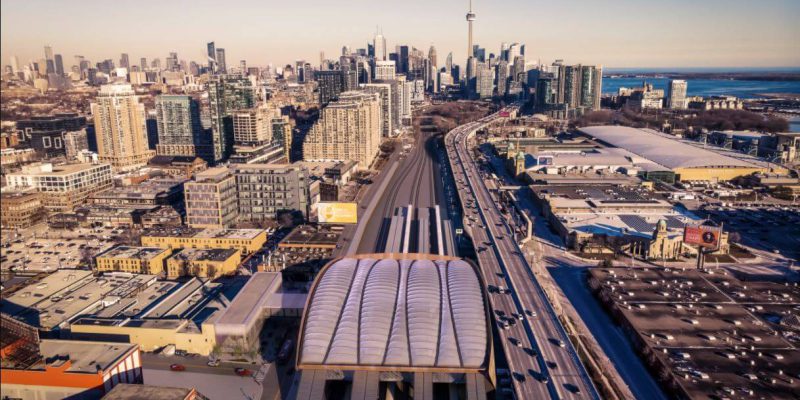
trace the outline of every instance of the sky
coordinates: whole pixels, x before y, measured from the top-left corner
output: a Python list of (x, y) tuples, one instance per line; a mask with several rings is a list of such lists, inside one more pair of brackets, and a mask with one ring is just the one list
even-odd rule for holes
[[(235, 65), (244, 58), (250, 66), (283, 65), (302, 58), (317, 65), (322, 50), (327, 58), (337, 58), (343, 45), (364, 49), (380, 26), (390, 50), (396, 45), (407, 44), (425, 51), (434, 44), (441, 64), (452, 50), (455, 64), (462, 64), (466, 53), (468, 0), (308, 0), (300, 1), (248, 0), (139, 0), (135, 1), (81, 0), (1, 0), (0, 5), (0, 64), (6, 65), (14, 54), (21, 64), (44, 57), (43, 45), (50, 44), (56, 54), (62, 54), (67, 68), (74, 63), (74, 55), (83, 55), (93, 62), (109, 58), (117, 63), (122, 52), (128, 53), (133, 64), (142, 57), (163, 59), (175, 50), (181, 60), (205, 62), (206, 41), (215, 41), (217, 46), (226, 49), (227, 65)], [(473, 0), (474, 21), (474, 42), (498, 54), (501, 42), (517, 42), (526, 44), (526, 61), (581, 63), (598, 64), (613, 68), (727, 67), (800, 67), (800, 0), (617, 0), (613, 1), (577, 0)]]

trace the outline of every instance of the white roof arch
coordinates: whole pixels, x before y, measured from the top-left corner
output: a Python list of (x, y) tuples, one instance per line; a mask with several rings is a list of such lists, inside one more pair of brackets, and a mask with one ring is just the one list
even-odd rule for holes
[(336, 259), (323, 270), (315, 283), (303, 320), (298, 365), (368, 366), (392, 368), (409, 368), (478, 369), (485, 368), (490, 350), (490, 339), (487, 308), (477, 269), (466, 261), (446, 257), (440, 260), (424, 258), (412, 259), (374, 258), (370, 257)]

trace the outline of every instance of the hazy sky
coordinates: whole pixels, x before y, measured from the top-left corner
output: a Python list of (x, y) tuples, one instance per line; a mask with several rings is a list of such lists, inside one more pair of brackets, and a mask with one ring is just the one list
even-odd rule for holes
[[(227, 64), (234, 65), (245, 58), (249, 65), (283, 64), (302, 58), (316, 64), (321, 50), (331, 59), (339, 55), (342, 46), (365, 47), (380, 25), (391, 49), (398, 44), (410, 44), (427, 52), (429, 45), (436, 45), (441, 65), (450, 50), (456, 63), (462, 64), (466, 53), (467, 29), (465, 18), (468, 0), (315, 0), (293, 1), (253, 0), (135, 0), (131, 1), (87, 0), (1, 0), (0, 4), (2, 65), (8, 64), (10, 55), (17, 55), (21, 64), (44, 56), (43, 45), (49, 44), (64, 57), (66, 69), (74, 63), (73, 55), (82, 54), (93, 62), (110, 57), (117, 63), (121, 52), (127, 52), (135, 65), (141, 56), (165, 58), (170, 51), (177, 51), (180, 59), (205, 61), (205, 42), (212, 41), (226, 49)], [(474, 41), (496, 54), (502, 41), (526, 43), (526, 59), (547, 62), (560, 58), (570, 63), (591, 63), (614, 67), (730, 67), (800, 66), (800, 0), (622, 0), (606, 1), (584, 0), (474, 0), (475, 23)]]

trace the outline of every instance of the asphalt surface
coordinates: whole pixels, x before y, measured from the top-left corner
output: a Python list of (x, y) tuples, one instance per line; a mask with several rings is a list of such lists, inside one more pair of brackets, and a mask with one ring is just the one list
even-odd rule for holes
[(587, 286), (585, 274), (587, 269), (569, 265), (560, 267), (550, 268), (550, 272), (595, 338), (604, 352), (612, 362), (633, 394), (638, 399), (666, 400), (668, 398), (663, 392), (658, 384), (648, 372), (645, 366), (635, 352), (630, 342), (620, 327), (616, 326), (608, 314), (604, 311)]
[(504, 286), (511, 289), (511, 294), (490, 294), (490, 301), (495, 312), (502, 310), (505, 314), (535, 312), (537, 317), (526, 316), (524, 320), (507, 330), (499, 329), (509, 365), (513, 376), (514, 388), (517, 398), (598, 399), (598, 395), (565, 332), (518, 246), (494, 198), (485, 185), (482, 175), (470, 153), (468, 142), (473, 133), (492, 120), (494, 115), (477, 122), (463, 125), (450, 132), (446, 137), (447, 149), (465, 214), (465, 230), (471, 236), (477, 250), (478, 259), (488, 286)]

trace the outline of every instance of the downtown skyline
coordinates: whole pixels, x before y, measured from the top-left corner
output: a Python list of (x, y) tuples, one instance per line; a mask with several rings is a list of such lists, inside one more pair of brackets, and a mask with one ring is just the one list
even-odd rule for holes
[[(82, 55), (93, 61), (118, 58), (120, 53), (129, 53), (131, 60), (164, 58), (173, 50), (185, 61), (205, 61), (205, 42), (214, 41), (226, 49), (228, 62), (232, 64), (244, 59), (251, 65), (284, 65), (300, 59), (316, 63), (322, 50), (327, 58), (337, 58), (343, 46), (362, 48), (370, 41), (378, 28), (386, 36), (389, 52), (397, 45), (408, 44), (425, 51), (433, 44), (443, 57), (452, 50), (455, 64), (463, 64), (466, 57), (467, 25), (464, 16), (469, 7), (468, 1), (448, 1), (417, 7), (394, 5), (376, 8), (368, 2), (356, 1), (345, 4), (316, 3), (303, 9), (296, 5), (241, 1), (236, 4), (254, 11), (243, 13), (205, 2), (163, 4), (156, 14), (150, 8), (92, 2), (47, 4), (39, 2), (3, 2), (2, 7), (2, 63), (7, 64), (10, 56), (17, 56), (20, 63), (43, 58), (43, 46), (48, 44), (71, 65), (75, 55)], [(722, 2), (713, 0), (697, 6), (681, 0), (659, 7), (627, 1), (605, 6), (575, 0), (557, 4), (536, 5), (518, 1), (494, 2), (473, 2), (473, 10), (477, 15), (474, 25), (474, 43), (486, 48), (488, 53), (497, 53), (502, 42), (527, 44), (527, 63), (549, 63), (556, 59), (603, 64), (610, 68), (764, 67), (798, 67), (800, 60), (800, 28), (793, 21), (800, 12), (800, 4), (774, 0), (755, 5), (737, 1), (741, 6), (721, 8)], [(164, 15), (184, 15), (180, 29)], [(345, 25), (332, 18), (337, 14), (352, 15)], [(41, 29), (30, 31), (29, 21), (34, 18), (42, 24)], [(356, 18), (359, 10), (369, 14), (369, 18)], [(76, 24), (76, 18), (86, 18), (90, 23)], [(127, 34), (99, 35), (114, 30)], [(225, 27), (228, 22), (236, 26), (235, 30)], [(704, 17), (713, 11), (715, 18)]]

